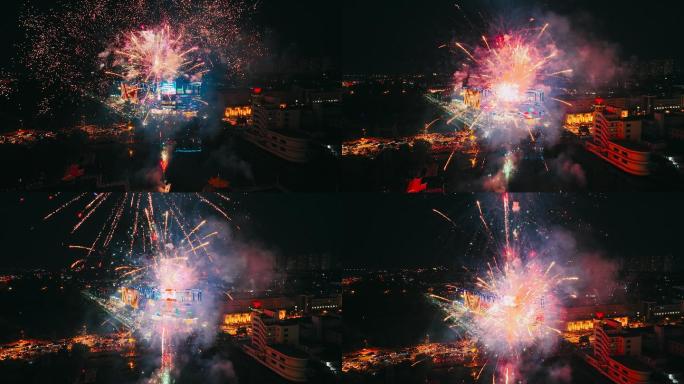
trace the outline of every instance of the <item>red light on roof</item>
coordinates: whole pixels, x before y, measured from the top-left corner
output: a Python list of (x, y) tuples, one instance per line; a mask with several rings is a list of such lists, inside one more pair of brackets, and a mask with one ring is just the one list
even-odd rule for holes
[(260, 87), (254, 87), (253, 89), (253, 93), (256, 94), (261, 94), (262, 92), (262, 88)]
[(604, 313), (602, 312), (596, 312), (596, 318), (599, 319), (603, 319), (604, 317)]
[(602, 98), (596, 98), (595, 100), (595, 104), (598, 105), (602, 105), (604, 103), (604, 99)]
[(423, 183), (421, 178), (414, 178), (408, 184), (406, 192), (409, 193), (417, 193), (421, 192), (426, 191), (427, 187), (427, 183)]
[(252, 307), (257, 309), (261, 308), (262, 304), (261, 301), (256, 300), (252, 302)]

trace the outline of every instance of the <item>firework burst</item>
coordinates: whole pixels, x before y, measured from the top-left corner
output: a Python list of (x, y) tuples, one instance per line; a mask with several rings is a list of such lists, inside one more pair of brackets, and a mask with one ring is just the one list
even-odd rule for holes
[(88, 100), (104, 102), (111, 90), (112, 78), (143, 80), (161, 79), (180, 73), (195, 75), (213, 64), (229, 78), (242, 78), (246, 66), (262, 53), (259, 32), (251, 29), (250, 19), (256, 5), (239, 0), (173, 0), (167, 1), (139, 0), (128, 2), (109, 0), (80, 0), (76, 1), (60, 1), (47, 11), (27, 4), (20, 22), (27, 38), (21, 42), (22, 54), (21, 60), (41, 89), (42, 112), (47, 114), (56, 106), (67, 101), (81, 102)]
[[(552, 351), (558, 339), (562, 296), (565, 284), (577, 280), (577, 277), (565, 275), (552, 259), (554, 255), (540, 255), (526, 240), (521, 225), (513, 224), (513, 217), (520, 212), (520, 204), (505, 193), (502, 197), (503, 203), (503, 227), (500, 232), (503, 236), (497, 255), (487, 262), (480, 275), (476, 276), (471, 288), (464, 288), (457, 300), (431, 295), (446, 313), (444, 320), (452, 322), (453, 326), (463, 330), (467, 338), (476, 342), (481, 346), (485, 356), (495, 370), (494, 382), (497, 374), (504, 382), (513, 381), (519, 376), (519, 367), (527, 353), (538, 353), (544, 355)], [(488, 242), (495, 239), (495, 233), (478, 200), (476, 204), (479, 219), (487, 235)]]
[[(50, 195), (59, 206), (45, 216), (44, 221), (75, 212), (77, 220), (71, 229), (72, 234), (88, 229), (91, 234), (96, 234), (89, 246), (69, 245), (70, 249), (86, 255), (71, 264), (70, 269), (76, 273), (94, 270), (106, 272), (116, 291), (107, 296), (84, 291), (84, 295), (97, 304), (110, 315), (111, 320), (161, 352), (159, 367), (150, 377), (150, 382), (171, 382), (176, 370), (176, 352), (179, 346), (194, 338), (210, 339), (210, 334), (203, 334), (204, 330), (210, 330), (217, 316), (208, 280), (220, 281), (222, 272), (209, 244), (220, 231), (211, 231), (212, 224), (197, 214), (197, 206), (208, 206), (211, 211), (228, 218), (223, 204), (230, 199), (222, 195), (182, 195), (174, 196), (150, 193), (113, 194), (109, 193), (93, 194), (84, 193), (74, 196)], [(102, 262), (106, 255), (118, 255), (108, 263)]]
[[(573, 71), (562, 59), (562, 54), (547, 31), (548, 25), (503, 31), (491, 38), (483, 35), (476, 46), (470, 50), (464, 43), (457, 42), (454, 49), (467, 55), (461, 69), (454, 74), (456, 99), (461, 100), (464, 104), (452, 106), (455, 118), (471, 126), (475, 126), (475, 119), (479, 120), (478, 128), (483, 131), (485, 137), (496, 135), (504, 136), (505, 141), (518, 140), (528, 136), (535, 142), (532, 128), (541, 126), (547, 110), (545, 94), (551, 93), (554, 87), (552, 79), (571, 75)], [(562, 102), (563, 100), (550, 98)]]
[(146, 30), (130, 33), (122, 49), (114, 51), (118, 57), (116, 63), (122, 67), (124, 73), (113, 73), (113, 75), (118, 76), (128, 81), (135, 81), (143, 83), (152, 82), (171, 81), (182, 75), (193, 77), (194, 81), (202, 72), (196, 73), (192, 71), (203, 67), (204, 63), (201, 59), (191, 57), (199, 48), (195, 46), (187, 47), (182, 34), (175, 35), (167, 24), (156, 30)]
[[(156, 193), (125, 193), (121, 194), (107, 193), (83, 193), (73, 196), (51, 195), (57, 206), (45, 216), (43, 220), (49, 220), (58, 215), (74, 214), (76, 219), (69, 233), (74, 235), (81, 231), (84, 226), (90, 226), (95, 229), (90, 231), (97, 236), (88, 240), (88, 245), (69, 245), (72, 249), (86, 253), (86, 259), (95, 254), (109, 250), (115, 244), (124, 250), (123, 256), (131, 256), (137, 246), (144, 253), (154, 253), (163, 250), (173, 231), (177, 230), (184, 234), (184, 250), (196, 254), (203, 251), (207, 244), (207, 238), (216, 235), (216, 231), (208, 236), (200, 236), (199, 229), (207, 222), (203, 218), (196, 223), (184, 213), (183, 204), (198, 204), (206, 206), (226, 220), (230, 220), (225, 204), (231, 202), (228, 197), (218, 194), (203, 194), (172, 195)], [(77, 263), (74, 267), (83, 267), (85, 263)]]

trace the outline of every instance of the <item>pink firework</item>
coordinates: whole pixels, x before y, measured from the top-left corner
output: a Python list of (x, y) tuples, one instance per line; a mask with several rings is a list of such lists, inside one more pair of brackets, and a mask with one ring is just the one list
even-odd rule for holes
[(531, 90), (540, 90), (549, 89), (546, 80), (552, 77), (570, 74), (572, 70), (561, 60), (561, 53), (551, 39), (544, 38), (548, 23), (540, 29), (526, 29), (503, 33), (497, 36), (490, 42), (486, 36), (482, 36), (482, 45), (477, 46), (472, 53), (462, 43), (456, 43), (456, 47), (466, 53), (470, 62), (464, 64), (464, 68), (455, 74), (456, 89), (474, 88), (491, 95), (484, 100), (483, 107), (488, 107), (495, 110), (505, 111), (518, 104), (527, 101), (526, 93)]
[(157, 82), (173, 80), (182, 75), (191, 76), (201, 74), (201, 68), (205, 65), (202, 60), (191, 55), (199, 49), (195, 46), (187, 46), (183, 40), (183, 34), (175, 35), (167, 24), (160, 28), (131, 32), (128, 37), (123, 48), (115, 52), (119, 57), (118, 63), (124, 71), (118, 75), (128, 81)]

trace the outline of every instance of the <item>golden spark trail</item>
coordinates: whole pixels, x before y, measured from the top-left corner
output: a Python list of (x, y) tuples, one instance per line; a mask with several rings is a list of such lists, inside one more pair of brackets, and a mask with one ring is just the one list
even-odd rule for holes
[(438, 210), (434, 208), (433, 207), (432, 211), (440, 216), (449, 222), (455, 227), (456, 227), (456, 225), (452, 220), (451, 218), (450, 218), (445, 214)]
[(545, 75), (548, 76), (553, 76), (568, 73), (572, 73), (573, 71), (573, 69), (568, 69), (560, 71), (559, 71)]
[(427, 133), (430, 127), (435, 123), (441, 119), (442, 118), (438, 118), (425, 125), (424, 130), (425, 133)]
[(143, 195), (138, 194), (134, 216), (134, 220), (131, 238), (130, 245), (130, 254), (132, 255), (133, 251), (133, 247), (135, 239), (138, 229), (138, 223), (139, 211), (141, 196)]
[(105, 75), (106, 74), (117, 76), (123, 79), (127, 79), (126, 78), (124, 75), (117, 73), (109, 71), (105, 71)]
[(190, 251), (194, 251), (201, 248), (204, 248), (210, 244), (209, 242), (205, 242), (197, 246), (190, 249)]
[(220, 197), (222, 199), (228, 202), (231, 202), (231, 199), (227, 196), (224, 195), (220, 193), (216, 193), (216, 195)]
[(566, 101), (559, 99), (551, 97), (551, 99), (559, 102), (568, 106), (572, 107), (574, 105)]
[(121, 275), (121, 278), (123, 278), (132, 274), (136, 273), (145, 269), (149, 267), (141, 267), (127, 272)]
[(503, 197), (504, 213), (505, 236), (506, 248), (506, 256), (509, 257), (510, 249), (510, 236), (509, 231), (510, 233), (509, 225), (510, 227), (509, 218), (509, 201), (508, 194), (504, 193)]
[(482, 111), (474, 120), (470, 127), (471, 130), (473, 130), (477, 124), (479, 120), (483, 113)]
[(489, 52), (490, 50), (491, 52), (491, 49), (488, 43), (486, 36), (482, 35), (482, 40), (484, 41), (485, 45)]
[(200, 200), (201, 201), (215, 209), (218, 212), (224, 216), (227, 220), (231, 220), (227, 213), (226, 213), (215, 204), (205, 198), (200, 194), (196, 194), (196, 195)]
[(456, 149), (457, 148), (454, 148), (451, 153), (446, 162), (443, 168), (443, 171), (446, 171), (455, 153)]
[(110, 195), (108, 193), (106, 194), (98, 194), (93, 201), (86, 206), (86, 210), (87, 209), (97, 200), (97, 204), (85, 214), (81, 220), (73, 227), (71, 233), (75, 233), (78, 229), (97, 209), (106, 199), (106, 197), (104, 197)]
[(460, 43), (457, 42), (456, 45), (458, 47), (466, 53), (471, 59), (477, 63), (478, 62), (472, 54)]
[(482, 210), (481, 205), (479, 200), (477, 200), (476, 203), (479, 213), (479, 215), (480, 219), (484, 226), (487, 231), (490, 232), (489, 227), (486, 221)]
[(430, 297), (434, 298), (447, 302), (451, 303), (452, 301), (446, 298), (433, 294), (429, 294)]
[(216, 235), (218, 234), (218, 231), (214, 231), (216, 232), (213, 232), (203, 237), (202, 236), (202, 240), (203, 240)]
[(75, 202), (87, 194), (83, 193), (78, 195), (69, 201), (63, 204), (43, 218), (46, 220), (61, 211)]
[(537, 37), (537, 39), (541, 38), (546, 29), (548, 28), (549, 24), (550, 23), (546, 23), (541, 30)]
[[(206, 222), (206, 220), (201, 221), (196, 227), (189, 232), (188, 236), (192, 235), (194, 233), (202, 227)], [(187, 240), (190, 241), (190, 239)]]
[(76, 245), (69, 245), (68, 248), (71, 249), (80, 249), (85, 250), (92, 251), (92, 248), (84, 246)]
[(107, 247), (111, 241), (117, 228), (124, 210), (127, 197), (125, 194), (124, 197), (118, 207), (111, 226), (110, 231), (103, 244), (104, 247)]
[(167, 237), (168, 223), (168, 219), (169, 211), (167, 210), (164, 215), (164, 232), (163, 236), (165, 240)]
[(488, 362), (488, 359), (479, 371), (475, 379), (478, 380), (479, 380), (479, 378), (481, 374), (486, 366)]

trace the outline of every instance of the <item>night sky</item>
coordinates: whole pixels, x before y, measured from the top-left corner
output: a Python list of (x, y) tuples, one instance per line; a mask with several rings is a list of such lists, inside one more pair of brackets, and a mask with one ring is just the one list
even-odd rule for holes
[[(334, 259), (339, 243), (339, 220), (341, 203), (332, 195), (281, 194), (232, 195), (232, 202), (223, 204), (232, 219), (228, 226), (232, 235), (221, 236), (231, 241), (257, 247), (286, 258), (305, 254), (330, 254)], [(103, 209), (99, 216), (95, 213), (74, 235), (70, 234), (71, 228), (78, 222), (77, 209), (64, 210), (46, 222), (43, 217), (60, 205), (56, 199), (50, 200), (47, 193), (1, 193), (0, 201), (0, 242), (3, 246), (0, 259), (0, 268), (36, 268), (59, 269), (67, 267), (85, 254), (81, 251), (67, 249), (68, 244), (86, 244), (94, 239), (107, 217), (109, 209)], [(196, 212), (200, 218), (226, 223), (218, 214), (200, 203), (181, 205), (189, 218)], [(76, 195), (66, 193), (57, 198), (63, 202)], [(111, 246), (110, 251), (121, 252), (116, 246)], [(132, 225), (122, 220), (122, 228)], [(120, 232), (123, 239), (127, 238), (126, 232)], [(224, 240), (213, 240), (212, 243), (219, 243)]]
[[(491, 227), (499, 241), (503, 239), (502, 232), (501, 194), (459, 194), (449, 196), (357, 195), (345, 198), (345, 239), (341, 251), (343, 266), (349, 268), (369, 267), (373, 268), (428, 267), (441, 265), (456, 267), (492, 257), (491, 253), (469, 248), (469, 243), (481, 241), (485, 234), (474, 202), (480, 200), (486, 217), (496, 223)], [(684, 216), (684, 202), (679, 194), (547, 194), (530, 193), (526, 194), (512, 194), (511, 201), (517, 200), (537, 223), (526, 228), (533, 230), (538, 226), (570, 233), (577, 243), (577, 251), (601, 254), (614, 259), (637, 257), (645, 255), (673, 255), (677, 261), (681, 256), (681, 221)], [(446, 214), (454, 221), (454, 226), (432, 211), (433, 207)]]
[[(329, 253), (345, 267), (370, 267), (387, 268), (411, 266), (459, 265), (481, 257), (484, 253), (468, 246), (482, 239), (483, 231), (475, 204), (479, 200), (488, 220), (492, 220), (494, 233), (501, 232), (501, 194), (461, 194), (446, 196), (415, 196), (388, 194), (284, 194), (254, 194), (234, 197), (228, 208), (234, 241), (257, 245), (287, 257), (303, 254)], [(599, 252), (610, 258), (627, 258), (648, 255), (673, 255), (678, 259), (681, 248), (681, 221), (684, 216), (684, 205), (679, 194), (529, 194), (511, 194), (534, 222), (526, 227), (531, 231), (538, 227), (562, 230), (572, 234), (580, 251)], [(77, 221), (76, 210), (65, 211), (47, 222), (41, 219), (58, 205), (48, 194), (38, 193), (21, 194), (5, 193), (0, 196), (0, 215), (7, 219), (0, 221), (0, 241), (3, 245), (0, 267), (32, 267), (63, 268), (80, 257), (66, 245), (84, 243), (96, 235), (101, 225), (86, 225), (72, 236), (69, 231)], [(209, 220), (218, 216), (200, 204), (194, 203), (185, 206)], [(453, 225), (432, 211), (436, 208), (453, 219)], [(106, 217), (93, 216), (92, 224), (102, 223)], [(59, 201), (65, 201), (68, 195), (61, 195)]]
[[(616, 44), (624, 57), (636, 56), (646, 58), (682, 58), (682, 51), (675, 48), (679, 45), (680, 23), (676, 0), (625, 3), (619, 0), (594, 1), (588, 0), (551, 1), (515, 0), (432, 0), (428, 2), (409, 0), (347, 0), (343, 2), (307, 0), (294, 1), (260, 0), (253, 20), (265, 30), (271, 31), (268, 44), (276, 55), (288, 54), (309, 57), (324, 58), (333, 63), (341, 63), (344, 72), (394, 72), (423, 70), (430, 66), (430, 62), (439, 59), (443, 53), (436, 49), (440, 44), (457, 37), (463, 39), (492, 21), (500, 23), (504, 14), (507, 19), (524, 19), (533, 15), (537, 17), (551, 12), (568, 18), (582, 34)], [(5, 54), (1, 55), (0, 63), (5, 68), (15, 57), (14, 46), (23, 33), (18, 26), (18, 18), (24, 4), (18, 0), (4, 4), (0, 18), (3, 34), (0, 46)], [(26, 3), (46, 8), (58, 2), (54, 0), (31, 0)]]
[(628, 2), (617, 0), (596, 1), (586, 0), (551, 1), (513, 0), (437, 0), (426, 2), (407, 0), (378, 0), (374, 1), (348, 0), (344, 10), (343, 56), (343, 69), (345, 73), (403, 73), (439, 69), (435, 63), (444, 60), (444, 50), (436, 49), (440, 45), (455, 39), (463, 41), (473, 37), (478, 38), (488, 24), (502, 25), (508, 20), (526, 20), (533, 16), (539, 18), (546, 14), (553, 13), (567, 18), (579, 33), (591, 39), (599, 39), (615, 45), (623, 58), (634, 56), (645, 59), (654, 58), (682, 58), (682, 51), (675, 48), (680, 45), (680, 22), (676, 1)]
[[(313, 59), (324, 59), (336, 64), (339, 60), (341, 54), (340, 43), (341, 30), (340, 23), (341, 7), (337, 2), (309, 0), (288, 1), (270, 0), (253, 0), (257, 5), (255, 11), (251, 14), (251, 18), (260, 32), (269, 36), (269, 41), (264, 43), (271, 53), (277, 56), (285, 53)], [(29, 0), (25, 1), (11, 1), (3, 4), (0, 20), (3, 37), (0, 41), (0, 47), (4, 53), (0, 58), (0, 64), (4, 68), (17, 61), (17, 53), (15, 45), (20, 41), (24, 33), (19, 24), (20, 17), (26, 5), (30, 5), (39, 9), (49, 9), (61, 2), (56, 0)]]

